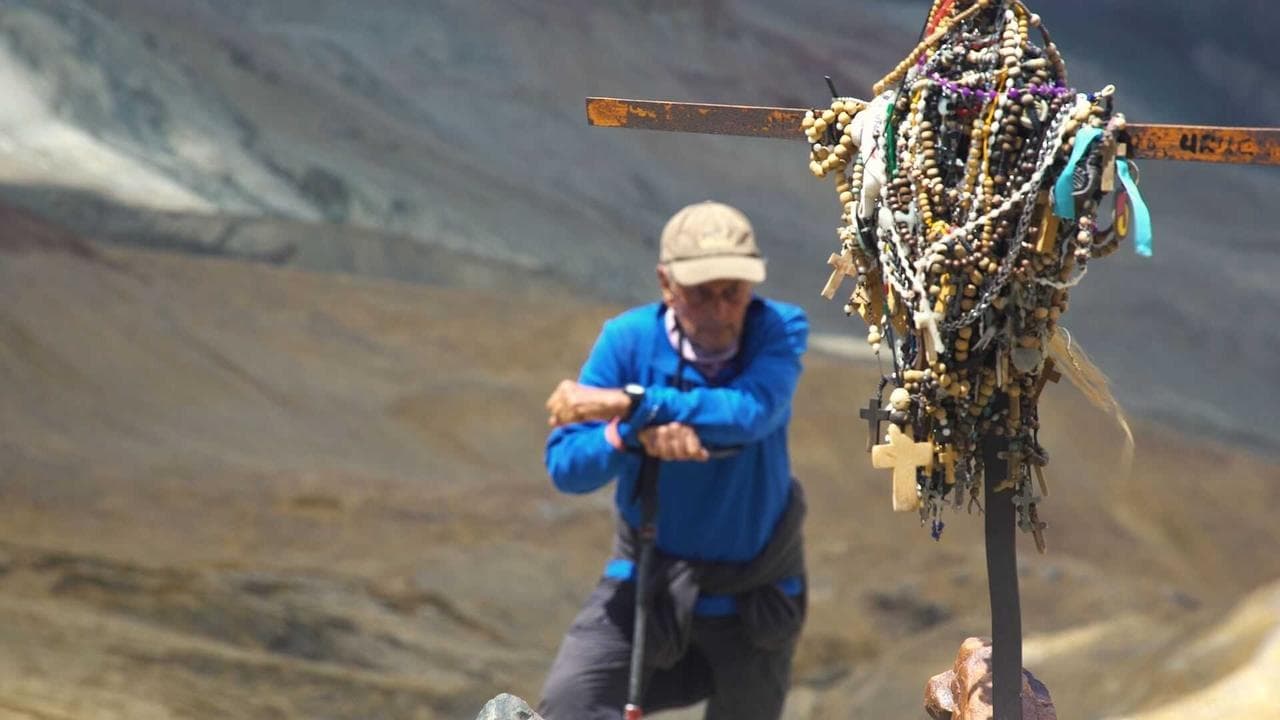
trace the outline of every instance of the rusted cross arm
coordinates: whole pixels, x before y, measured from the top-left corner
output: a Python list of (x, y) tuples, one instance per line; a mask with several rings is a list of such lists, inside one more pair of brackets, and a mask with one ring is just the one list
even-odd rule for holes
[(627, 128), (800, 140), (804, 138), (800, 128), (806, 109), (652, 101), (589, 97), (586, 101), (588, 123), (593, 126)]
[[(619, 99), (615, 98), (591, 97), (586, 100), (588, 123), (595, 126), (802, 140), (800, 124), (807, 109)], [(1129, 156), (1134, 158), (1240, 164), (1280, 165), (1280, 128), (1252, 128), (1128, 123)]]

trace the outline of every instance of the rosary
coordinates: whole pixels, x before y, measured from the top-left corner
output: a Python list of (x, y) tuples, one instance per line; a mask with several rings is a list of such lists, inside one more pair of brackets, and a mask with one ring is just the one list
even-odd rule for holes
[[(1071, 291), (1085, 276), (1090, 259), (1111, 254), (1122, 240), (1132, 239), (1139, 255), (1151, 255), (1151, 220), (1137, 188), (1137, 168), (1127, 157), (1125, 116), (1112, 111), (1113, 86), (1088, 95), (1069, 88), (1065, 63), (1038, 16), (1018, 0), (935, 0), (921, 43), (874, 88), (871, 102), (836, 96), (828, 109), (806, 112), (802, 125), (811, 147), (810, 169), (818, 178), (833, 176), (841, 207), (840, 252), (828, 261), (836, 269), (823, 293), (830, 300), (846, 276), (859, 280), (844, 312), (859, 315), (869, 327), (867, 341), (878, 354), (887, 344), (895, 367), (862, 415), (869, 423), (873, 466), (893, 470), (893, 506), (896, 511), (918, 511), (936, 539), (942, 534), (941, 511), (947, 504), (981, 506), (983, 469), (979, 444), (984, 435), (1008, 438), (1008, 478), (998, 490), (1013, 489), (1019, 528), (1032, 534), (1041, 553), (1046, 546), (1037, 506), (1048, 492), (1043, 470), (1049, 455), (1038, 440), (1038, 399), (1047, 382), (1061, 378), (1054, 361), (1069, 356), (1068, 340), (1059, 325)], [(1098, 212), (1108, 198), (1113, 202), (1109, 227), (1100, 227)]]

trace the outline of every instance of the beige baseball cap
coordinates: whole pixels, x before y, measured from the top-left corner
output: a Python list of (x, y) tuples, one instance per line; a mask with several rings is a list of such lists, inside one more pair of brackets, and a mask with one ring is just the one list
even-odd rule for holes
[(740, 211), (726, 204), (712, 201), (705, 201), (684, 207), (671, 217), (662, 231), (660, 247), (660, 260), (676, 283), (685, 286), (696, 285), (714, 280), (737, 279), (758, 283), (766, 278), (765, 262), (756, 244), (753, 229), (747, 217)]

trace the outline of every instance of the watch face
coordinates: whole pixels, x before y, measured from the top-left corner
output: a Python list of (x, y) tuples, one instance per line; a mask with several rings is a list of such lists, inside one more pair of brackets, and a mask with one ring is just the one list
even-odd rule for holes
[(623, 418), (624, 420), (628, 420), (638, 407), (643, 401), (645, 390), (644, 386), (634, 383), (629, 383), (623, 389), (629, 401), (629, 406)]

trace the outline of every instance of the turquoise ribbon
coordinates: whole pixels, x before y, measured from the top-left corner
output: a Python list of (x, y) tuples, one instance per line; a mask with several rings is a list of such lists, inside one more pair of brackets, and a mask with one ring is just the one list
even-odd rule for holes
[(1134, 224), (1133, 230), (1135, 250), (1138, 255), (1144, 257), (1153, 257), (1153, 230), (1149, 210), (1140, 194), (1139, 189), (1130, 172), (1128, 161), (1119, 157), (1116, 162), (1116, 168), (1117, 174), (1123, 184), (1128, 195), (1128, 200), (1133, 212)]
[(1075, 170), (1080, 161), (1093, 143), (1104, 134), (1099, 128), (1087, 127), (1077, 131), (1073, 152), (1067, 165), (1059, 177), (1055, 186), (1054, 195), (1055, 214), (1059, 217), (1068, 220), (1074, 220), (1076, 215), (1073, 194), (1073, 178)]

